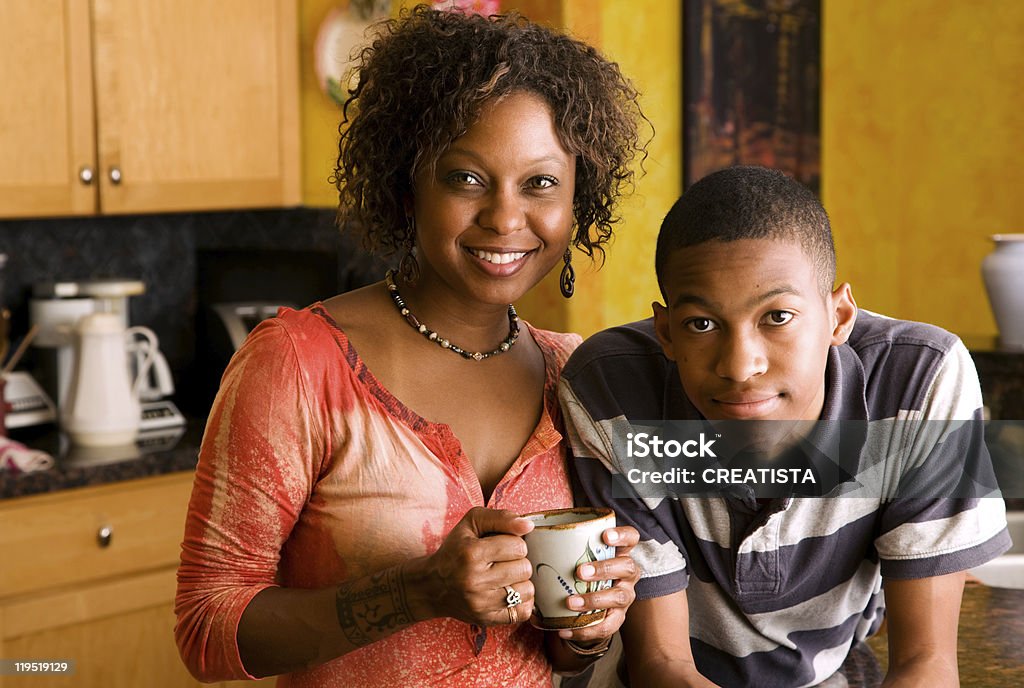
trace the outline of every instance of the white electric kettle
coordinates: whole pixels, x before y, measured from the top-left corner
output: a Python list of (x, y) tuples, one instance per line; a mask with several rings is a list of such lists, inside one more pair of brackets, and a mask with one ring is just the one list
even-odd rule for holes
[[(115, 313), (92, 313), (81, 318), (75, 326), (75, 363), (66, 402), (61, 413), (61, 423), (74, 444), (85, 446), (108, 446), (129, 444), (135, 440), (141, 420), (139, 397), (140, 384), (148, 375), (158, 345), (155, 334), (147, 328), (139, 326), (125, 328), (123, 319)], [(140, 349), (147, 351), (133, 377), (129, 370), (128, 351)], [(135, 343), (138, 336), (148, 341), (148, 346), (138, 347)]]

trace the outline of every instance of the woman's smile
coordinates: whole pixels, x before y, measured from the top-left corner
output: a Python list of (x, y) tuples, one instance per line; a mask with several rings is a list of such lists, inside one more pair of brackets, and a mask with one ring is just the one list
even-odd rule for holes
[(534, 254), (535, 250), (490, 250), (466, 248), (466, 252), (473, 257), (475, 263), (479, 268), (492, 277), (506, 277), (514, 274), (523, 268), (529, 258)]

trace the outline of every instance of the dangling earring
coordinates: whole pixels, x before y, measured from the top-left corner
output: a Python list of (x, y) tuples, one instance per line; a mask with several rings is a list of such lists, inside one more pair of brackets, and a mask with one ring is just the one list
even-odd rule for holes
[(571, 249), (567, 248), (563, 257), (564, 265), (560, 275), (560, 286), (561, 294), (567, 299), (572, 297), (574, 292), (575, 273), (571, 263), (572, 258)]
[(415, 234), (415, 221), (414, 216), (410, 214), (407, 219), (409, 225), (405, 241), (403, 243), (405, 253), (401, 259), (399, 265), (399, 273), (407, 284), (414, 284), (418, 279), (420, 274), (418, 262), (414, 254)]

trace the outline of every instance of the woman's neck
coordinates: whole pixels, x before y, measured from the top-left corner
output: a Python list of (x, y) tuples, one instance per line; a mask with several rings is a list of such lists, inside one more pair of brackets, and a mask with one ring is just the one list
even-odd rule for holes
[[(475, 299), (461, 298), (451, 290), (422, 277), (413, 286), (405, 282), (397, 274), (394, 279), (398, 294), (415, 321), (406, 316), (407, 321), (417, 322), (438, 335), (438, 339), (446, 339), (465, 350), (473, 352), (488, 352), (496, 349), (508, 338), (512, 327), (508, 305), (483, 303)], [(395, 316), (401, 316), (396, 306)]]

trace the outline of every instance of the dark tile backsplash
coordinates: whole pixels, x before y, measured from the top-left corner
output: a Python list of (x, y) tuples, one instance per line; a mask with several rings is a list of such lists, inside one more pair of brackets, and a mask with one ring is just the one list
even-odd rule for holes
[[(28, 302), (33, 284), (40, 281), (109, 278), (139, 279), (146, 283), (146, 294), (130, 299), (130, 324), (147, 326), (156, 333), (176, 377), (191, 365), (197, 347), (193, 337), (197, 306), (201, 299), (197, 286), (198, 265), (203, 256), (226, 254), (245, 256), (248, 251), (261, 262), (268, 257), (285, 267), (292, 256), (307, 257), (314, 251), (325, 259), (315, 262), (324, 269), (334, 263), (335, 271), (311, 282), (317, 290), (330, 289), (330, 293), (311, 293), (310, 300), (327, 297), (381, 279), (386, 265), (365, 253), (354, 236), (337, 231), (332, 209), (297, 208), (293, 209), (180, 214), (0, 221), (0, 252), (8, 255), (7, 265), (0, 273), (2, 303), (12, 310), (12, 336), (16, 339), (28, 329)], [(268, 293), (254, 294), (253, 299), (268, 298)], [(262, 280), (260, 289), (267, 290), (267, 280)], [(283, 280), (291, 279), (282, 266)], [(235, 291), (244, 294), (244, 284)]]

